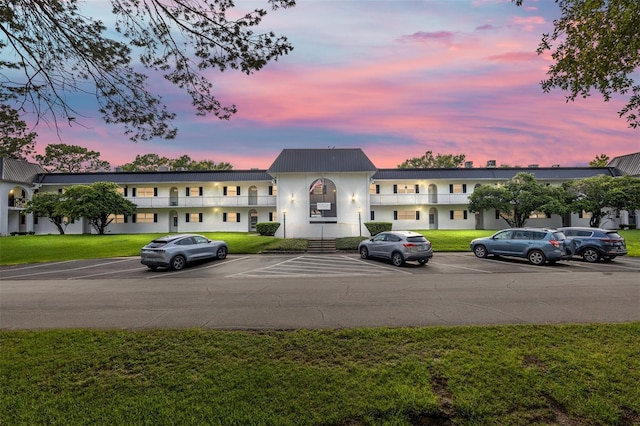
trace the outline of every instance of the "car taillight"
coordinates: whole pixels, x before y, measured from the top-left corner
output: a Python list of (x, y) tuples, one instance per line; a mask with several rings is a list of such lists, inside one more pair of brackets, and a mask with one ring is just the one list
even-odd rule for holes
[(404, 246), (410, 248), (408, 247), (413, 247), (417, 246), (416, 244), (412, 243), (403, 243)]
[(599, 240), (605, 243), (614, 244), (618, 242), (622, 242), (624, 240), (610, 239), (603, 239), (605, 238)]
[(549, 243), (553, 245), (554, 247), (559, 248), (560, 248), (560, 242), (556, 240), (549, 240)]

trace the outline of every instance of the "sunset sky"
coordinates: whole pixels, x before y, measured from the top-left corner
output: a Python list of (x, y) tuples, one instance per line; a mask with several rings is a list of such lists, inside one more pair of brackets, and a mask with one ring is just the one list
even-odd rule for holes
[[(232, 72), (211, 74), (219, 100), (224, 104), (236, 104), (239, 112), (228, 122), (212, 117), (196, 117), (189, 100), (168, 83), (155, 80), (154, 87), (177, 115), (178, 139), (131, 143), (123, 133), (123, 127), (103, 124), (97, 111), (86, 108), (86, 117), (77, 119), (83, 125), (63, 126), (59, 134), (43, 125), (37, 127), (39, 152), (50, 142), (80, 145), (96, 151), (114, 167), (134, 160), (137, 154), (156, 153), (173, 159), (187, 153), (192, 159), (231, 163), (234, 169), (268, 168), (283, 148), (361, 148), (378, 168), (392, 168), (409, 158), (422, 156), (427, 150), (444, 154), (463, 154), (479, 168), (492, 158), (498, 165), (583, 166), (603, 152), (611, 157), (640, 151), (640, 129), (632, 130), (617, 113), (624, 103), (621, 98), (605, 103), (597, 92), (589, 98), (566, 103), (564, 92), (543, 93), (540, 84), (551, 61), (535, 52), (543, 33), (552, 31), (554, 19), (560, 16), (557, 5), (550, 0), (526, 0), (522, 8), (507, 0), (376, 1), (372, 0), (299, 0), (296, 8), (269, 12), (260, 29), (287, 36), (294, 46), (293, 52), (251, 76)], [(266, 5), (266, 1), (236, 0), (242, 11)], [(97, 0), (85, 3), (89, 12)]]

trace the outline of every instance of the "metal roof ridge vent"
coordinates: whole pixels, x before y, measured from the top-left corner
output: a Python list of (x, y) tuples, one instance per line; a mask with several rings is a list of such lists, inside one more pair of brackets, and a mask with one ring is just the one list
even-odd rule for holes
[(169, 170), (169, 166), (159, 166), (157, 169), (158, 172), (168, 172)]

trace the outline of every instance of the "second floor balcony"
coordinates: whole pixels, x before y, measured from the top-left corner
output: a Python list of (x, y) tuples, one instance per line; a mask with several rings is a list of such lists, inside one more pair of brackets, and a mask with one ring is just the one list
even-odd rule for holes
[(445, 193), (441, 194), (370, 194), (370, 205), (374, 206), (377, 205), (381, 206), (386, 205), (451, 205), (468, 204), (470, 194), (458, 194)]
[(193, 197), (127, 197), (127, 199), (135, 204), (140, 208), (164, 208), (171, 207), (178, 208), (201, 207), (271, 207), (276, 208), (276, 196), (195, 196)]

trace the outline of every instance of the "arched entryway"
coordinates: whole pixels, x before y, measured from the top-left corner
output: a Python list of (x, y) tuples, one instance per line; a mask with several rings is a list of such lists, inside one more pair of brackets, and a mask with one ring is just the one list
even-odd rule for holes
[(323, 222), (337, 222), (337, 192), (335, 183), (331, 180), (326, 178), (316, 178), (311, 184), (309, 188), (309, 215), (310, 221)]

